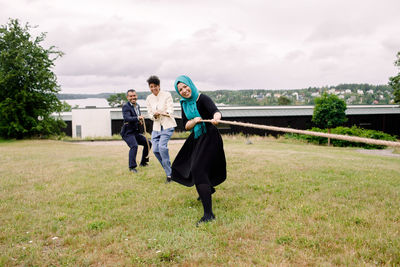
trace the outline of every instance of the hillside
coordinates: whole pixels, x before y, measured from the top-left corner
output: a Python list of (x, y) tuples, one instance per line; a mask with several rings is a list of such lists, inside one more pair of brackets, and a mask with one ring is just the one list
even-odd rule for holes
[[(281, 89), (277, 90), (269, 89), (250, 89), (228, 90), (201, 91), (213, 99), (216, 103), (228, 105), (245, 105), (249, 106), (272, 105), (313, 105), (315, 98), (320, 96), (324, 92), (335, 94), (349, 104), (355, 105), (360, 104), (372, 105), (370, 104), (393, 104), (393, 90), (390, 86), (386, 85), (352, 84), (341, 84), (336, 86), (316, 87), (312, 87), (300, 89)], [(97, 98), (108, 98), (114, 93), (101, 93), (99, 94), (58, 94), (59, 100), (72, 99)], [(145, 99), (151, 92), (138, 92), (138, 99)], [(175, 102), (179, 102), (179, 96), (175, 91), (170, 91)]]

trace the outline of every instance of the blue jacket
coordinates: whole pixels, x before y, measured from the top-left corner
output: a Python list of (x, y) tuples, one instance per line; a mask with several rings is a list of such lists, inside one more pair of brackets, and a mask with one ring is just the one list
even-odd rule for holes
[(140, 108), (140, 107), (137, 103), (136, 105), (139, 112), (139, 114), (136, 114), (134, 107), (128, 102), (123, 105), (122, 110), (124, 122), (123, 126), (121, 130), (121, 136), (123, 136), (127, 134), (138, 133), (139, 133), (139, 118), (137, 118), (141, 115)]

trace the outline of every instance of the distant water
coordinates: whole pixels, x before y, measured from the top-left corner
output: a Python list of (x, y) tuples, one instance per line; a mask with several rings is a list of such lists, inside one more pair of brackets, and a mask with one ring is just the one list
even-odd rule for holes
[[(84, 108), (88, 106), (94, 106), (98, 108), (105, 108), (110, 107), (106, 99), (102, 98), (88, 98), (84, 99), (67, 99), (62, 101), (65, 101), (74, 108), (74, 107), (78, 106), (80, 108)], [(137, 101), (140, 106), (145, 107), (146, 105), (146, 101), (144, 100), (139, 100)]]

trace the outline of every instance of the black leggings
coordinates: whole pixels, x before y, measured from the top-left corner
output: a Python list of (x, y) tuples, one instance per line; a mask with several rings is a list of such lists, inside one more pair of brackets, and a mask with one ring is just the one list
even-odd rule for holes
[(204, 216), (208, 216), (206, 217), (213, 215), (212, 211), (212, 207), (211, 186), (208, 184), (196, 184), (196, 188), (201, 200), (203, 206), (204, 212)]

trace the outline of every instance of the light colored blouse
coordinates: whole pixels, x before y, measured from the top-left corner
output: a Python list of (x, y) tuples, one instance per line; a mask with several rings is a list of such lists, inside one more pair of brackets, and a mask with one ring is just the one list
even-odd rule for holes
[(161, 131), (161, 125), (165, 129), (172, 128), (177, 126), (175, 119), (171, 117), (165, 116), (160, 116), (156, 119), (153, 114), (157, 111), (160, 113), (164, 113), (173, 114), (173, 102), (171, 94), (168, 92), (160, 90), (157, 96), (150, 94), (146, 99), (147, 110), (149, 116), (153, 121), (153, 131)]

